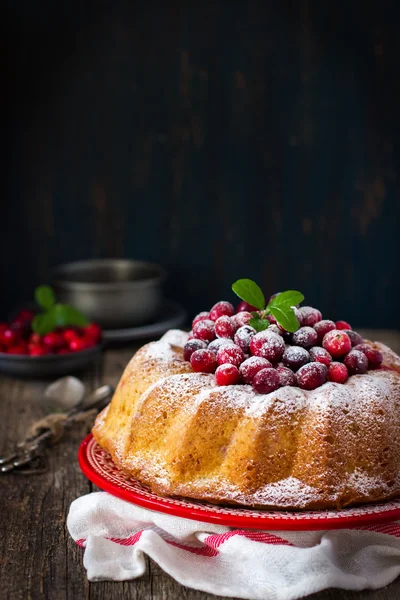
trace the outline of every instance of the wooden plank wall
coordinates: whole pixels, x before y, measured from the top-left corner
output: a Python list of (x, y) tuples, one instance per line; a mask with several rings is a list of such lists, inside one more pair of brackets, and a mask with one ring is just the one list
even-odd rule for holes
[(216, 299), (229, 297), (230, 283), (238, 277), (252, 276), (270, 292), (290, 287), (303, 290), (309, 303), (319, 306), (328, 316), (347, 318), (359, 326), (400, 327), (398, 298), (399, 144), (400, 116), (399, 62), (400, 56), (399, 4), (395, 2), (374, 2), (260, 1), (135, 2), (130, 1), (8, 2), (4, 27), (7, 43), (5, 163), (3, 202), (8, 216), (0, 222), (2, 292), (0, 308), (4, 312), (29, 294), (36, 283), (47, 280), (50, 267), (64, 261), (89, 257), (126, 256), (161, 262), (170, 272), (167, 294), (182, 301), (193, 312), (207, 307)]

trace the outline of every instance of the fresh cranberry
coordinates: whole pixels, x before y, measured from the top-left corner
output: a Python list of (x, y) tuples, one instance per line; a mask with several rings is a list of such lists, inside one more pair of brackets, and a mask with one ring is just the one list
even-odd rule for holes
[(196, 350), (203, 349), (207, 348), (207, 344), (205, 341), (197, 339), (193, 339), (191, 340), (186, 342), (185, 346), (184, 347), (184, 360), (186, 361), (190, 361), (191, 356)]
[(220, 348), (227, 345), (234, 345), (234, 341), (230, 338), (218, 338), (209, 343), (208, 348), (208, 349), (213, 352), (216, 356)]
[(328, 367), (328, 380), (332, 382), (343, 384), (347, 381), (349, 376), (347, 368), (345, 364), (338, 362), (332, 362)]
[(254, 388), (258, 393), (265, 394), (272, 392), (280, 387), (280, 379), (276, 369), (272, 368), (265, 368), (257, 372), (254, 378), (253, 383)]
[(278, 324), (276, 319), (272, 314), (268, 314), (266, 317), (266, 318), (270, 323), (271, 324), (277, 325)]
[(216, 321), (219, 317), (224, 316), (233, 316), (235, 312), (233, 305), (229, 302), (225, 301), (220, 301), (213, 306), (210, 312), (210, 320)]
[(239, 382), (240, 374), (238, 369), (235, 365), (231, 364), (222, 364), (217, 368), (215, 373), (216, 379), (217, 384), (221, 386), (233, 385)]
[(97, 340), (91, 336), (85, 335), (82, 338), (85, 344), (86, 344), (86, 348), (90, 348), (96, 346), (99, 342), (99, 340)]
[(354, 347), (354, 350), (358, 350), (364, 353), (368, 360), (369, 368), (376, 368), (380, 366), (383, 361), (383, 356), (380, 351), (373, 348), (368, 344), (364, 343), (360, 343)]
[(29, 355), (32, 356), (42, 356), (50, 354), (50, 350), (48, 347), (38, 344), (34, 344), (30, 343), (28, 346)]
[(338, 330), (352, 330), (352, 328), (350, 324), (345, 321), (340, 321), (342, 320), (335, 322), (336, 327), (334, 327)]
[(217, 365), (217, 361), (214, 353), (207, 349), (199, 349), (194, 352), (191, 356), (190, 361), (192, 367), (195, 372), (214, 373), (216, 369)]
[(318, 362), (313, 362), (307, 364), (303, 366), (297, 371), (296, 376), (297, 385), (301, 388), (307, 390), (312, 390), (317, 388), (324, 384), (327, 380), (328, 368), (326, 365)]
[(330, 353), (332, 357), (340, 357), (346, 355), (350, 351), (351, 347), (351, 342), (349, 337), (344, 331), (340, 331), (335, 329), (327, 333), (324, 337), (322, 343), (323, 347)]
[(283, 366), (280, 366), (276, 368), (276, 372), (278, 373), (280, 384), (281, 387), (288, 386), (295, 386), (296, 384), (296, 379), (295, 375), (292, 370), (288, 368)]
[(100, 339), (102, 335), (102, 331), (100, 326), (96, 323), (90, 323), (89, 325), (83, 328), (83, 333), (86, 338), (91, 338), (97, 343)]
[(71, 352), (72, 351), (68, 348), (61, 348), (59, 349), (58, 349), (56, 353), (60, 355), (66, 354), (70, 354)]
[(72, 340), (69, 343), (69, 349), (73, 352), (78, 352), (87, 349), (87, 344), (86, 340), (83, 339), (85, 338), (77, 338)]
[(16, 318), (17, 319), (21, 322), (26, 321), (24, 322), (28, 322), (32, 321), (36, 314), (35, 311), (27, 309), (22, 309), (18, 314)]
[(244, 325), (237, 330), (235, 334), (234, 339), (235, 344), (239, 346), (245, 353), (249, 353), (249, 346), (252, 339), (256, 333), (256, 330), (252, 327), (248, 325)]
[(249, 312), (249, 313), (253, 312), (257, 310), (257, 308), (244, 301), (241, 301), (238, 305), (236, 311), (238, 313), (245, 311)]
[(1, 333), (7, 329), (9, 328), (8, 323), (4, 322), (1, 322), (0, 325), (0, 333)]
[(55, 350), (65, 345), (65, 339), (64, 337), (61, 333), (53, 331), (48, 333), (43, 336), (43, 344)]
[(226, 345), (221, 348), (220, 349), (217, 354), (217, 361), (219, 365), (225, 364), (227, 363), (232, 364), (238, 367), (244, 360), (244, 354), (241, 348), (235, 344), (233, 345)]
[[(276, 333), (276, 334), (286, 338), (286, 337), (289, 332), (285, 332), (281, 326), (277, 324), (271, 324), (268, 328), (268, 332), (271, 333)], [(289, 334), (290, 336), (292, 335), (290, 334)]]
[(9, 348), (17, 345), (18, 339), (19, 337), (16, 331), (15, 331), (9, 327), (6, 328), (6, 329), (1, 332), (0, 333), (0, 343), (7, 348)]
[(241, 363), (239, 370), (243, 381), (247, 384), (252, 384), (253, 380), (255, 376), (259, 371), (263, 369), (272, 367), (272, 364), (268, 360), (261, 357), (252, 356)]
[(236, 326), (236, 328), (238, 328), (248, 324), (249, 322), (253, 317), (252, 313), (245, 311), (243, 311), (233, 316), (232, 319)]
[(221, 316), (216, 320), (215, 325), (215, 330), (217, 337), (222, 338), (232, 338), (236, 330), (236, 326), (232, 318), (227, 316)]
[(210, 341), (214, 340), (216, 336), (215, 333), (215, 323), (211, 320), (203, 320), (195, 324), (193, 330), (193, 334), (194, 338), (199, 339), (206, 341)]
[(287, 367), (294, 371), (296, 371), (304, 365), (310, 362), (311, 358), (309, 352), (304, 348), (297, 346), (288, 346), (284, 352), (282, 359), (283, 364)]
[(344, 357), (344, 363), (348, 370), (350, 375), (363, 374), (367, 372), (368, 368), (368, 360), (365, 354), (359, 350), (353, 349)]
[(358, 333), (352, 330), (343, 330), (349, 337), (351, 341), (352, 347), (354, 347), (359, 344), (362, 344), (364, 341), (363, 337)]
[(307, 349), (310, 348), (316, 344), (318, 340), (318, 335), (316, 331), (311, 327), (307, 326), (303, 326), (293, 333), (292, 337), (292, 341), (294, 345), (303, 347)]
[(321, 347), (317, 346), (315, 346), (309, 350), (310, 355), (312, 362), (319, 362), (326, 365), (327, 367), (332, 361), (332, 357), (329, 353), (328, 351)]
[(322, 320), (322, 316), (321, 312), (317, 309), (312, 307), (306, 306), (302, 306), (299, 310), (302, 320), (302, 326), (308, 326), (313, 327), (316, 323)]
[(210, 313), (207, 311), (202, 311), (196, 316), (195, 317), (192, 323), (192, 328), (199, 322), (205, 320), (209, 320), (210, 318)]
[(297, 319), (299, 323), (300, 327), (304, 325), (305, 325), (304, 322), (303, 316), (301, 312), (300, 308), (296, 307), (294, 307), (294, 311)]
[(75, 329), (69, 328), (64, 330), (62, 335), (63, 335), (65, 341), (68, 344), (74, 340), (76, 340), (80, 338), (79, 334), (78, 333)]
[(314, 328), (317, 333), (319, 342), (322, 342), (323, 338), (325, 334), (332, 330), (336, 329), (335, 323), (333, 321), (324, 319), (318, 322), (314, 325)]
[(273, 362), (277, 362), (281, 359), (285, 349), (285, 343), (281, 336), (267, 330), (256, 334), (252, 339), (250, 343), (250, 350), (253, 355), (262, 357)]
[(8, 354), (17, 355), (24, 355), (28, 353), (28, 349), (26, 344), (18, 344), (10, 346), (6, 349)]
[(42, 336), (36, 333), (31, 333), (30, 337), (29, 338), (29, 343), (32, 344), (42, 344)]

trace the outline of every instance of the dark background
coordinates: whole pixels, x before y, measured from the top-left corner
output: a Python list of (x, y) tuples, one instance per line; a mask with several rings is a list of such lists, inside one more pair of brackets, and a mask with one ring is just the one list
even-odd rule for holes
[(88, 257), (131, 257), (161, 262), (170, 272), (167, 295), (181, 301), (193, 314), (220, 299), (230, 299), (230, 284), (238, 277), (254, 277), (267, 293), (290, 288), (302, 290), (308, 303), (320, 307), (327, 317), (348, 319), (357, 326), (400, 327), (398, 302), (400, 77), (400, 11), (396, 2), (238, 1), (167, 2), (163, 1), (7, 1), (3, 5), (3, 131), (2, 217), (0, 221), (1, 280), (0, 311), (5, 314), (16, 303), (31, 296), (35, 284), (48, 281), (50, 268), (61, 262)]

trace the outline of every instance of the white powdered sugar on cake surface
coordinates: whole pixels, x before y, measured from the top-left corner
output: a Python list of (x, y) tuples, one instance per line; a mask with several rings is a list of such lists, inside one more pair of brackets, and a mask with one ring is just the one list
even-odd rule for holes
[(188, 333), (180, 330), (168, 330), (160, 340), (149, 344), (142, 349), (145, 358), (153, 359), (176, 360), (177, 356), (176, 352), (176, 348), (184, 349), (183, 348), (188, 339), (189, 335)]

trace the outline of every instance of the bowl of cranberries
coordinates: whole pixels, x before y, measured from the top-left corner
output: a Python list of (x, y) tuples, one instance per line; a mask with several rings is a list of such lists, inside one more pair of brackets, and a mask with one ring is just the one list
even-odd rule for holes
[(0, 323), (0, 372), (18, 376), (49, 376), (66, 374), (86, 367), (95, 360), (101, 354), (103, 346), (101, 328), (96, 323), (90, 323), (84, 326), (76, 326), (68, 325), (61, 327), (57, 327), (52, 330), (42, 334), (35, 332), (32, 325), (36, 316), (36, 311), (29, 309), (23, 309), (11, 321)]

